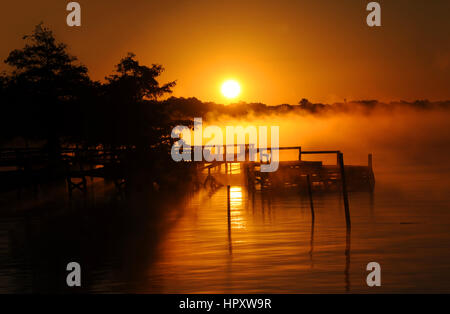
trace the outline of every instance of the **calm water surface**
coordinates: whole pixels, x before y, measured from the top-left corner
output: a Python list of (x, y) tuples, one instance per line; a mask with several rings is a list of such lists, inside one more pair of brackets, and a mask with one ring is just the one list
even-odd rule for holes
[[(120, 230), (120, 222), (93, 217), (91, 213), (82, 212), (80, 219), (73, 223), (53, 221), (53, 214), (44, 213), (37, 218), (11, 215), (5, 215), (0, 218), (0, 292), (65, 291), (65, 266), (70, 258), (79, 260), (82, 266), (87, 292), (191, 293), (296, 293), (329, 292), (337, 293), (356, 292), (450, 292), (450, 200), (447, 176), (440, 171), (424, 170), (413, 175), (407, 170), (400, 172), (377, 172), (377, 189), (373, 196), (367, 193), (354, 193), (350, 195), (352, 226), (351, 233), (346, 232), (343, 204), (339, 194), (322, 195), (314, 193), (315, 220), (313, 225), (308, 199), (294, 192), (270, 194), (250, 193), (237, 181), (231, 186), (231, 213), (228, 223), (226, 187), (211, 193), (204, 191), (193, 194), (167, 209), (157, 218), (139, 219), (140, 228), (135, 228), (133, 222), (127, 230)], [(382, 268), (382, 288), (368, 288), (366, 284), (366, 264), (374, 261), (380, 263)], [(96, 187), (95, 196), (100, 200), (102, 192)], [(99, 200), (91, 198), (88, 202), (95, 203)]]

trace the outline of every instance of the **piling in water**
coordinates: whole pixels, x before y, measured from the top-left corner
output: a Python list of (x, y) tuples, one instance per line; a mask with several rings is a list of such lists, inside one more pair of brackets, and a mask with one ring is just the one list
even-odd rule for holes
[(339, 153), (338, 154), (338, 158), (341, 177), (341, 182), (342, 190), (344, 201), (345, 213), (347, 229), (351, 229), (351, 222), (349, 208), (348, 194), (347, 190), (345, 173), (344, 162), (343, 154), (341, 152)]

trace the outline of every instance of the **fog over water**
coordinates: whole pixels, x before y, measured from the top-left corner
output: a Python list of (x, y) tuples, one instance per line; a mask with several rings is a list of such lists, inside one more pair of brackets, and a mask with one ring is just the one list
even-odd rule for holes
[[(437, 108), (425, 109), (406, 106), (376, 108), (369, 111), (357, 107), (353, 110), (321, 113), (299, 113), (269, 114), (265, 115), (250, 113), (242, 118), (237, 118), (223, 114), (218, 117), (208, 116), (204, 123), (204, 127), (209, 125), (228, 126), (280, 126), (280, 146), (302, 146), (302, 150), (341, 150), (344, 154), (346, 164), (367, 164), (367, 155), (371, 152), (374, 156), (374, 165), (376, 174), (389, 174), (409, 172), (412, 179), (422, 169), (429, 173), (440, 174), (450, 172), (450, 166), (448, 162), (450, 155), (450, 110), (443, 108)], [(296, 152), (281, 154), (280, 159), (294, 159), (298, 156)], [(329, 163), (335, 163), (334, 156), (324, 160)], [(442, 180), (448, 183), (450, 179), (446, 175), (442, 175)], [(314, 156), (304, 158), (314, 159)]]
[[(351, 235), (346, 236), (342, 201), (339, 195), (314, 195), (316, 219), (312, 229), (307, 201), (294, 194), (265, 196), (257, 194), (255, 200), (239, 186), (232, 187), (232, 231), (228, 242), (232, 247), (232, 253), (228, 258), (224, 206), (226, 191), (221, 190), (210, 198), (193, 199), (191, 207), (170, 236), (164, 267), (174, 272), (184, 270), (183, 275), (177, 277), (176, 285), (168, 285), (168, 291), (211, 292), (283, 292), (287, 293), (306, 292), (397, 292), (450, 291), (449, 278), (450, 256), (446, 248), (449, 244), (450, 214), (449, 174), (450, 112), (445, 109), (425, 110), (405, 107), (396, 109), (377, 109), (369, 112), (358, 110), (328, 114), (308, 114), (248, 115), (242, 120), (223, 115), (216, 119), (209, 117), (204, 126), (215, 124), (223, 127), (233, 125), (280, 126), (280, 146), (302, 146), (304, 150), (338, 149), (344, 152), (346, 164), (367, 164), (367, 153), (374, 153), (374, 169), (377, 183), (374, 195), (367, 193), (351, 193), (350, 204), (353, 227)], [(372, 290), (365, 285), (366, 264), (373, 261), (380, 262), (383, 270), (382, 289)], [(186, 264), (177, 262), (188, 247), (195, 252)], [(295, 159), (298, 155), (294, 152), (280, 159)], [(205, 274), (200, 281), (196, 276), (197, 272)], [(334, 163), (334, 157), (329, 157), (325, 162)]]
[[(402, 108), (397, 109), (355, 110), (346, 112), (270, 114), (249, 114), (241, 118), (224, 115), (204, 116), (204, 126), (280, 126), (280, 146), (302, 146), (304, 150), (342, 150), (346, 164), (367, 165), (367, 154), (372, 152), (376, 182), (375, 193), (349, 193), (352, 233), (346, 233), (345, 220), (342, 199), (339, 193), (326, 194), (314, 193), (315, 220), (312, 224), (308, 198), (295, 192), (277, 193), (251, 193), (246, 189), (244, 181), (237, 178), (222, 183), (231, 185), (231, 210), (229, 224), (227, 218), (227, 191), (225, 186), (213, 192), (203, 189), (184, 198), (169, 197), (159, 206), (145, 190), (133, 192), (133, 198), (127, 203), (111, 203), (107, 189), (113, 187), (100, 181), (91, 185), (87, 205), (80, 199), (70, 205), (74, 219), (67, 219), (63, 216), (41, 215), (51, 207), (58, 213), (66, 206), (64, 187), (58, 192), (50, 192), (37, 202), (30, 200), (21, 205), (34, 207), (32, 216), (0, 217), (0, 248), (4, 253), (0, 258), (0, 292), (59, 291), (65, 288), (65, 260), (80, 260), (84, 268), (85, 291), (104, 292), (196, 293), (413, 292), (450, 292), (450, 233), (449, 156), (450, 124), (450, 110)], [(382, 266), (382, 287), (375, 290), (366, 286), (366, 265), (374, 260)], [(280, 156), (282, 160), (297, 159), (297, 151)], [(325, 163), (335, 163), (335, 155), (325, 158)]]

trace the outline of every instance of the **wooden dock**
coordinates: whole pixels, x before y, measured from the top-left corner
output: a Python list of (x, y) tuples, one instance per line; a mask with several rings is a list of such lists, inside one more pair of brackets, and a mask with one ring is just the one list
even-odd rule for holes
[(67, 189), (70, 197), (73, 191), (78, 190), (85, 194), (87, 191), (87, 178), (101, 178), (113, 181), (120, 191), (123, 187), (123, 183), (125, 176), (122, 162), (125, 158), (124, 155), (130, 149), (120, 148), (116, 149), (80, 148), (76, 147), (74, 148), (63, 148), (58, 151), (58, 162), (52, 169), (48, 151), (38, 148), (4, 148), (0, 150), (0, 191), (6, 191), (17, 190), (19, 197), (23, 189), (32, 189), (33, 193), (36, 194), (40, 185), (45, 184), (58, 179), (64, 179), (67, 183)]
[[(301, 147), (285, 147), (275, 148), (281, 151), (292, 150), (297, 151), (298, 160), (280, 161), (278, 171), (271, 173), (260, 172), (262, 161), (249, 161), (249, 145), (233, 145), (245, 148), (245, 161), (227, 161), (224, 154), (223, 161), (206, 162), (205, 160), (191, 162), (196, 173), (207, 171), (208, 175), (202, 185), (214, 187), (220, 186), (220, 182), (215, 177), (215, 169), (225, 168), (224, 174), (229, 175), (231, 167), (238, 163), (241, 170), (240, 173), (245, 175), (248, 188), (254, 190), (273, 190), (294, 188), (306, 191), (308, 187), (307, 176), (309, 176), (312, 190), (326, 192), (342, 190), (345, 180), (348, 191), (373, 191), (375, 186), (375, 178), (372, 166), (372, 155), (369, 156), (367, 165), (344, 165), (339, 163), (339, 157), (344, 155), (339, 151), (303, 151)], [(76, 189), (86, 194), (87, 188), (87, 177), (97, 177), (109, 180), (114, 182), (118, 192), (122, 193), (127, 183), (126, 161), (130, 159), (129, 153), (134, 150), (129, 148), (107, 149), (92, 148), (88, 149), (74, 148), (68, 148), (60, 150), (60, 160), (64, 166), (59, 171), (59, 175), (66, 180), (69, 196)], [(30, 187), (37, 191), (37, 185), (45, 183), (50, 180), (47, 170), (49, 162), (48, 153), (38, 149), (2, 149), (0, 153), (0, 165), (3, 169), (0, 173), (0, 190), (20, 189)], [(304, 156), (311, 155), (331, 155), (336, 155), (336, 165), (326, 165), (321, 161), (303, 161)], [(194, 152), (195, 147), (191, 147), (191, 152)], [(342, 173), (346, 173), (343, 181)], [(202, 150), (208, 147), (203, 146)]]
[[(264, 173), (260, 172), (260, 164), (256, 163), (249, 163), (246, 170), (249, 186), (258, 189), (275, 189), (298, 188), (306, 189), (306, 176), (310, 177), (312, 188), (317, 191), (340, 191), (342, 182), (340, 165), (325, 165), (320, 161), (280, 161), (278, 170), (273, 173)], [(366, 191), (373, 192), (375, 185), (375, 177), (372, 167), (366, 166), (344, 165), (347, 186), (349, 191)]]
[[(293, 150), (298, 151), (298, 159), (290, 161), (279, 161), (278, 171), (265, 173), (261, 171), (261, 166), (265, 162), (257, 161), (249, 161), (249, 145), (245, 145), (245, 161), (227, 161), (225, 157), (223, 161), (215, 161), (211, 163), (201, 162), (200, 170), (208, 170), (208, 179), (212, 176), (212, 171), (216, 168), (220, 168), (225, 165), (225, 173), (228, 174), (228, 169), (230, 164), (240, 164), (242, 171), (246, 176), (247, 184), (250, 189), (265, 190), (269, 189), (274, 190), (295, 188), (307, 191), (307, 176), (310, 177), (311, 185), (313, 190), (326, 192), (335, 191), (341, 191), (343, 182), (341, 173), (345, 173), (345, 180), (347, 191), (365, 191), (372, 192), (375, 187), (375, 178), (372, 161), (372, 154), (368, 154), (368, 161), (367, 165), (344, 165), (343, 160), (343, 152), (336, 150), (312, 151), (303, 151), (301, 147), (281, 147), (276, 149), (282, 151)], [(304, 161), (303, 157), (313, 155), (335, 155), (336, 165), (326, 165), (321, 161)], [(340, 163), (340, 156), (342, 156), (342, 163)]]

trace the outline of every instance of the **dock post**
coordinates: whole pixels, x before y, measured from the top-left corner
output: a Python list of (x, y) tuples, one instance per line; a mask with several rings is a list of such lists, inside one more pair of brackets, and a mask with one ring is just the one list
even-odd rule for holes
[(309, 173), (307, 176), (307, 178), (308, 192), (309, 196), (311, 212), (312, 218), (313, 223), (315, 219), (314, 207), (312, 195), (312, 187), (310, 175)]
[(347, 229), (351, 229), (351, 222), (349, 208), (348, 193), (346, 183), (346, 182), (343, 153), (339, 152), (338, 154), (338, 158), (341, 176), (342, 187), (342, 191), (344, 200), (345, 213)]
[(374, 155), (370, 154), (368, 156), (368, 166), (371, 171), (373, 170), (373, 162), (372, 164), (373, 160), (373, 156)]
[(250, 161), (250, 146), (249, 144), (245, 144), (244, 148), (245, 150), (245, 159), (246, 163), (248, 161)]
[(301, 161), (302, 161), (302, 147), (299, 147), (299, 153), (298, 160)]

